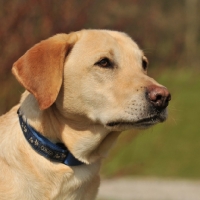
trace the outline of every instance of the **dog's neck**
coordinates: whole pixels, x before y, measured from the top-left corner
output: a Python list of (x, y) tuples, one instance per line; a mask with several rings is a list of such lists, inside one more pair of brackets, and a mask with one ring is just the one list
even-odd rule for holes
[(84, 121), (84, 124), (82, 121), (70, 119), (62, 116), (54, 104), (49, 108), (43, 111), (40, 110), (37, 103), (35, 99), (31, 94), (26, 91), (23, 95), (21, 101), (21, 109), (28, 121), (30, 125), (44, 136), (53, 142), (62, 142), (77, 159), (87, 164), (89, 164), (99, 160), (106, 156), (113, 143), (115, 142), (120, 132), (111, 132), (104, 127), (104, 125), (91, 123), (91, 121)]

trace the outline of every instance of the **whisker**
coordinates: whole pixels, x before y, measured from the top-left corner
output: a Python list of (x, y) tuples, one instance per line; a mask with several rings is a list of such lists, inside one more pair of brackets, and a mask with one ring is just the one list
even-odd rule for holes
[(171, 106), (167, 109), (170, 111), (182, 111), (182, 110), (175, 108), (177, 107), (171, 107)]
[(170, 120), (171, 118), (173, 122), (177, 125), (178, 125), (178, 124), (177, 120), (173, 117), (170, 117)]

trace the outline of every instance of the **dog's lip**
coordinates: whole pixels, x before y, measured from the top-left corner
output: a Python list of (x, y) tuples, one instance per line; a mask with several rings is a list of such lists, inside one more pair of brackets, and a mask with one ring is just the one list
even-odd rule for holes
[(130, 121), (126, 120), (128, 121), (121, 120), (108, 122), (108, 123), (105, 125), (109, 127), (122, 126), (133, 126), (138, 127), (145, 126), (143, 127), (148, 126), (150, 126), (156, 124), (156, 123), (165, 121), (166, 118), (164, 118), (159, 115), (154, 115), (154, 116), (143, 118), (136, 121)]

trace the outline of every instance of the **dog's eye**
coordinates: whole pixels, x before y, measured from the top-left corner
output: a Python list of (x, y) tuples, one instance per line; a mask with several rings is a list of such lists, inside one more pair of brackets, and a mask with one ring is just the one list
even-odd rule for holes
[(104, 58), (102, 59), (96, 63), (94, 64), (97, 65), (103, 68), (111, 68), (112, 67), (112, 63), (111, 62), (108, 58)]
[(148, 66), (148, 62), (146, 57), (143, 57), (142, 60), (142, 66), (145, 71), (147, 70)]

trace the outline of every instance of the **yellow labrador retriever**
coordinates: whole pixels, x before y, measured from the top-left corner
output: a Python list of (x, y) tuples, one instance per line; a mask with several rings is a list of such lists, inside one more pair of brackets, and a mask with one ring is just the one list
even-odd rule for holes
[(84, 30), (68, 34), (58, 34), (35, 45), (14, 63), (12, 71), (16, 78), (26, 89), (22, 96), (20, 103), (0, 118), (0, 200), (94, 200), (99, 186), (99, 171), (102, 158), (104, 158), (121, 131), (134, 128), (146, 128), (165, 120), (167, 116), (166, 108), (171, 97), (167, 89), (151, 78), (147, 76), (147, 59), (134, 41), (124, 33), (104, 30)]

